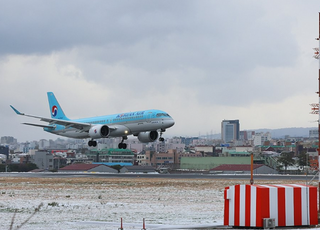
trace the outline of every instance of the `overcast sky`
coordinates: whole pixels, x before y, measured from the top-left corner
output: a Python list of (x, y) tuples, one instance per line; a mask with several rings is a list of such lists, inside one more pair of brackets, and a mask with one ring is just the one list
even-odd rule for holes
[(68, 118), (79, 118), (149, 109), (158, 109), (166, 111), (175, 119), (176, 124), (165, 133), (164, 137), (179, 136), (194, 136), (220, 133), (222, 119), (240, 119), (240, 130), (265, 128), (316, 127), (318, 116), (309, 114), (312, 108), (309, 104), (318, 102), (318, 76), (319, 62), (313, 58), (313, 47), (318, 47), (319, 25), (320, 2), (316, 0), (303, 1), (293, 0), (280, 0), (258, 1), (254, 0), (166, 1), (134, 0), (108, 1), (104, 0), (82, 1), (78, 0), (52, 1), (6, 1), (0, 0), (0, 136), (14, 136), (20, 141), (46, 139), (55, 139), (59, 137), (44, 132), (41, 128), (22, 125), (22, 122), (44, 123), (34, 119), (15, 115), (9, 104), (14, 105), (19, 110), (28, 114), (51, 117), (46, 92), (53, 91)]

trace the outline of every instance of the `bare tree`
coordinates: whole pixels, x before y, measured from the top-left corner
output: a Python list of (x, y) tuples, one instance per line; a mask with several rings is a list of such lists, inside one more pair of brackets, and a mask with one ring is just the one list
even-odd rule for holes
[(36, 213), (40, 211), (40, 209), (43, 205), (43, 203), (42, 203), (36, 208), (35, 208), (34, 212), (23, 222), (15, 228), (13, 228), (15, 217), (18, 210), (16, 209), (12, 218), (9, 230), (17, 230), (19, 229), (29, 221)]

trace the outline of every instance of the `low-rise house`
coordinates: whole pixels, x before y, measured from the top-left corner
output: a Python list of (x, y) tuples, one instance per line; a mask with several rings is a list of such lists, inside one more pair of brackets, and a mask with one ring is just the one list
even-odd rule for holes
[(135, 155), (131, 150), (127, 149), (103, 149), (99, 150), (95, 149), (87, 153), (88, 158), (92, 159), (93, 162), (101, 162), (120, 163), (129, 163), (134, 164), (135, 159)]

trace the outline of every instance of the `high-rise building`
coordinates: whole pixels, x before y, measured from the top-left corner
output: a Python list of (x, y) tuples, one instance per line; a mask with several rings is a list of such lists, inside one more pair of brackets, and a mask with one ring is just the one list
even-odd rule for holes
[(239, 140), (240, 130), (240, 125), (239, 120), (223, 120), (221, 123), (221, 138), (225, 143), (230, 142), (235, 140)]
[(265, 133), (261, 132), (259, 133), (255, 133), (253, 141), (253, 145), (255, 146), (260, 145), (264, 145), (264, 143), (271, 140), (271, 134), (268, 132)]
[(0, 144), (15, 144), (17, 143), (17, 139), (13, 138), (15, 137), (9, 136), (2, 136), (0, 139)]
[(249, 131), (243, 130), (245, 131), (240, 131), (240, 134), (239, 139), (242, 140), (252, 140), (254, 138), (255, 132), (256, 131)]
[(315, 130), (309, 130), (309, 138), (318, 138), (319, 136), (318, 129), (313, 129)]

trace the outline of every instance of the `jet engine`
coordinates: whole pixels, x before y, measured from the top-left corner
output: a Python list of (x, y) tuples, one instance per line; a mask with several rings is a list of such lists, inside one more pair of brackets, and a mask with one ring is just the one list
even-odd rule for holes
[(96, 125), (92, 127), (91, 127), (89, 131), (89, 135), (92, 139), (105, 138), (109, 136), (110, 131), (108, 126), (106, 125)]
[(156, 139), (157, 141), (158, 136), (158, 132), (156, 131), (151, 131), (149, 132), (140, 132), (138, 135), (138, 140), (143, 143), (154, 142)]

